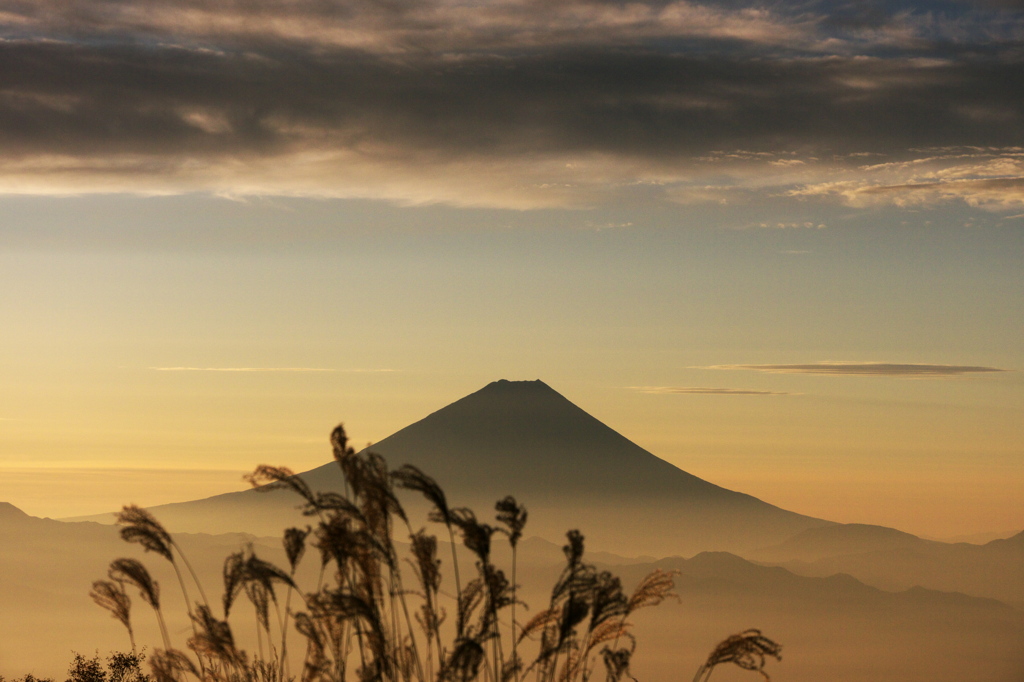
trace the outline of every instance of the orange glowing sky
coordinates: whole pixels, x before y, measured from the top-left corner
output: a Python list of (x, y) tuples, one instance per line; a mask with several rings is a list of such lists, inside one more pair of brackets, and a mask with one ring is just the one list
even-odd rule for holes
[(669, 3), (459, 3), (437, 0), (403, 6), (362, 3), (203, 3), (157, 0), (140, 9), (110, 0), (67, 2), (0, 3), (0, 207), (0, 497), (38, 515), (65, 516), (204, 496), (241, 487), (240, 474), (263, 461), (310, 469), (326, 460), (325, 434), (340, 420), (360, 442), (377, 440), (495, 379), (541, 379), (627, 437), (693, 474), (797, 511), (836, 520), (878, 523), (940, 538), (1024, 528), (1024, 176), (1021, 11), (1007, 3), (884, 3), (869, 12), (847, 4)]

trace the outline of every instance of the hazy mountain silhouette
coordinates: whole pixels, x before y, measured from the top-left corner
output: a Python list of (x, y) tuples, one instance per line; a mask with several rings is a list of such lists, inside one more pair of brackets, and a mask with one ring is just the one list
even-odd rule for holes
[[(774, 678), (797, 682), (852, 682), (869, 679), (909, 682), (973, 680), (1016, 682), (1024, 665), (1024, 613), (994, 601), (916, 588), (896, 593), (874, 589), (846, 575), (817, 578), (798, 576), (783, 568), (760, 566), (725, 552), (702, 553), (690, 559), (637, 560), (588, 550), (585, 558), (621, 576), (628, 591), (653, 568), (680, 570), (675, 587), (681, 598), (635, 615), (638, 644), (633, 673), (640, 680), (687, 679), (716, 643), (726, 635), (756, 626), (784, 644), (783, 662), (769, 666)], [(91, 581), (104, 577), (109, 560), (126, 555), (141, 559), (159, 582), (173, 645), (182, 646), (191, 634), (173, 573), (164, 559), (120, 540), (114, 527), (93, 523), (70, 523), (32, 517), (0, 502), (0, 667), (0, 674), (10, 679), (29, 673), (62, 679), (73, 650), (88, 653), (128, 648), (125, 629), (88, 598)], [(221, 603), (223, 558), (251, 542), (260, 557), (282, 565), (285, 560), (279, 539), (239, 535), (177, 534), (176, 539), (190, 558), (213, 604)], [(525, 613), (535, 614), (546, 606), (552, 584), (564, 563), (560, 544), (530, 537), (520, 542), (519, 571)], [(134, 594), (132, 617), (140, 646), (160, 646), (152, 612)], [(242, 647), (256, 647), (251, 610), (246, 603), (232, 610), (232, 625)], [(301, 564), (297, 581), (307, 589), (316, 584), (319, 564), (314, 551)], [(495, 542), (494, 560), (506, 570), (510, 559), (506, 542)], [(451, 579), (444, 541), (438, 551), (446, 581)], [(735, 671), (723, 670), (722, 679), (749, 679)], [(468, 566), (473, 559), (463, 552), (461, 562)]]
[[(859, 682), (863, 680), (897, 680), (907, 682), (978, 680), (1017, 682), (1024, 667), (1024, 650), (1018, 645), (1024, 632), (1024, 612), (994, 600), (916, 587), (894, 591), (880, 590), (846, 574), (807, 578), (780, 567), (758, 565), (728, 552), (703, 552), (691, 558), (672, 557), (653, 561), (624, 560), (613, 556), (589, 556), (598, 566), (621, 577), (625, 585), (633, 585), (654, 568), (678, 571), (675, 583), (680, 603), (670, 602), (636, 617), (636, 633), (640, 646), (635, 677), (640, 680), (689, 679), (682, 671), (708, 646), (724, 634), (755, 626), (784, 644), (782, 663), (768, 667), (773, 679), (801, 681)], [(561, 548), (534, 538), (521, 549), (522, 562), (536, 572), (541, 565), (554, 565)], [(524, 591), (527, 602), (543, 604), (546, 595)], [(723, 670), (723, 679), (745, 680), (738, 670)]]
[[(453, 506), (471, 506), (482, 518), (491, 516), (495, 500), (511, 493), (532, 512), (528, 532), (556, 540), (570, 527), (586, 528), (594, 546), (623, 553), (690, 554), (705, 550), (741, 551), (779, 542), (803, 530), (831, 523), (780, 509), (748, 495), (724, 489), (692, 475), (660, 459), (586, 413), (541, 381), (497, 381), (376, 443), (371, 449), (385, 456), (392, 468), (411, 462), (440, 482)], [(263, 494), (245, 490), (191, 502), (158, 506), (151, 510), (170, 527), (193, 532), (245, 531), (273, 535), (293, 521), (282, 517), (295, 500), (287, 494)], [(343, 482), (334, 462), (301, 474), (314, 488), (340, 490)]]
[[(613, 571), (629, 584), (654, 566), (682, 571), (675, 581), (681, 604), (667, 604), (637, 618), (636, 635), (643, 653), (633, 674), (640, 680), (687, 679), (685, 662), (699, 655), (699, 650), (726, 633), (754, 625), (784, 644), (782, 662), (768, 666), (773, 680), (851, 682), (870, 680), (896, 680), (900, 682), (1019, 681), (1024, 670), (1024, 649), (1020, 645), (1024, 631), (1024, 613), (996, 601), (915, 587), (894, 593), (873, 588), (846, 574), (815, 578), (799, 576), (781, 568), (758, 566), (726, 552), (702, 553), (690, 559), (668, 559), (649, 564), (614, 567)], [(745, 680), (740, 671), (728, 670), (728, 680)]]
[(893, 550), (930, 544), (947, 544), (936, 541), (925, 540), (909, 533), (886, 527), (867, 524), (834, 524), (827, 526), (804, 530), (781, 543), (748, 553), (748, 557), (763, 561), (812, 561), (836, 556)]
[(11, 520), (33, 518), (12, 504), (7, 502), (0, 502), (0, 522)]
[(847, 573), (871, 585), (885, 589), (900, 590), (918, 586), (995, 598), (1024, 608), (1024, 532), (1007, 539), (994, 540), (983, 545), (964, 543), (952, 544), (927, 540), (889, 528), (857, 524), (837, 524), (831, 526), (806, 530), (778, 545), (757, 550), (746, 554), (751, 559), (783, 566), (800, 575), (819, 576)]
[[(0, 503), (0, 676), (13, 680), (27, 673), (63, 681), (72, 650), (88, 655), (95, 651), (128, 650), (129, 644), (124, 628), (91, 600), (89, 593), (93, 581), (105, 578), (110, 560), (126, 556), (142, 560), (162, 586), (162, 601), (166, 604), (169, 625), (175, 634), (188, 632), (188, 621), (183, 615), (183, 604), (173, 572), (165, 560), (121, 540), (116, 527), (90, 522), (69, 522), (33, 517), (7, 503)], [(183, 535), (178, 538), (207, 584), (217, 588), (224, 557), (255, 538), (238, 534), (224, 535)], [(135, 596), (132, 617), (140, 644), (159, 645), (160, 638), (152, 612)], [(261, 555), (274, 560), (281, 554), (280, 541), (256, 543)], [(177, 643), (184, 646), (184, 637), (177, 637)]]

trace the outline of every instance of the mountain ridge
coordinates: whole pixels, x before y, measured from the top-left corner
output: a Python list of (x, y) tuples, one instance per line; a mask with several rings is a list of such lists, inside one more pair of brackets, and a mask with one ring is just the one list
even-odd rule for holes
[[(584, 411), (542, 381), (497, 380), (411, 424), (369, 448), (385, 457), (392, 468), (412, 463), (439, 482), (446, 492), (451, 506), (470, 506), (484, 519), (496, 500), (511, 494), (530, 509), (530, 532), (551, 539), (560, 539), (568, 528), (579, 528), (592, 537), (596, 547), (610, 551), (656, 555), (691, 554), (705, 550), (743, 551), (782, 541), (804, 529), (833, 523), (791, 512), (744, 494), (707, 482), (653, 455)], [(194, 501), (157, 506), (151, 509), (169, 528), (194, 532), (242, 531), (268, 535), (301, 521), (292, 509), (299, 500), (282, 491), (265, 494), (247, 490)], [(343, 491), (343, 481), (337, 464), (331, 462), (299, 474), (314, 489)], [(420, 499), (410, 496), (408, 504), (415, 508)]]
[(957, 592), (996, 599), (1019, 608), (1024, 608), (1024, 531), (1006, 539), (996, 539), (982, 545), (967, 543), (947, 543), (926, 539), (884, 527), (861, 524), (838, 524), (833, 526), (805, 530), (780, 544), (746, 553), (747, 558), (762, 564), (780, 566), (800, 575), (818, 577), (841, 573), (847, 573), (868, 584), (887, 590), (905, 590), (915, 586), (946, 592)]
[(29, 515), (25, 512), (11, 503), (0, 501), (0, 520), (15, 518), (29, 517)]
[[(628, 593), (653, 569), (681, 570), (675, 581), (678, 597), (636, 616), (636, 631), (642, 649), (635, 661), (636, 679), (675, 679), (681, 670), (692, 670), (725, 635), (755, 626), (786, 646), (779, 677), (799, 682), (827, 679), (836, 682), (858, 682), (863, 679), (896, 679), (908, 682), (961, 679), (1015, 682), (1024, 658), (1017, 645), (1024, 634), (1024, 613), (989, 600), (914, 588), (898, 593), (879, 590), (848, 576), (802, 577), (783, 569), (759, 566), (728, 552), (705, 552), (690, 558), (628, 558), (594, 551), (588, 537), (584, 560), (621, 577)], [(121, 556), (140, 559), (164, 588), (161, 593), (173, 643), (181, 643), (190, 633), (184, 605), (170, 563), (137, 545), (124, 543), (113, 527), (92, 523), (70, 523), (21, 515), (0, 521), (0, 576), (0, 674), (12, 679), (30, 670), (35, 676), (61, 679), (71, 651), (122, 650), (129, 644), (123, 627), (89, 599), (90, 582), (103, 576), (111, 559)], [(260, 557), (281, 566), (287, 561), (279, 539), (180, 533), (175, 536), (216, 603), (222, 594), (222, 568), (226, 555), (252, 545)], [(524, 618), (543, 610), (565, 561), (561, 543), (528, 536), (519, 543), (519, 577)], [(140, 604), (133, 621), (139, 643), (151, 645), (161, 638), (152, 615)], [(241, 647), (257, 645), (247, 626), (251, 613), (239, 608), (231, 613)], [(308, 552), (295, 578), (305, 589), (316, 583), (320, 562)], [(493, 561), (507, 569), (511, 557), (507, 541), (495, 542)], [(451, 580), (445, 536), (438, 537), (444, 580)], [(473, 559), (459, 542), (460, 561), (469, 567)], [(851, 650), (860, 658), (854, 665), (841, 665)], [(450, 605), (452, 589), (441, 592)]]

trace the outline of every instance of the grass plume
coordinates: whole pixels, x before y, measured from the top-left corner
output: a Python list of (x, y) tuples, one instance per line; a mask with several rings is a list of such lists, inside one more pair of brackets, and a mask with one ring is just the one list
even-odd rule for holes
[[(315, 525), (284, 530), (282, 541), (288, 567), (280, 567), (255, 555), (251, 545), (227, 556), (222, 567), (223, 598), (215, 615), (200, 584), (173, 536), (147, 511), (130, 504), (118, 516), (122, 537), (172, 563), (188, 608), (193, 633), (180, 649), (170, 640), (161, 612), (159, 587), (139, 560), (116, 559), (106, 579), (93, 583), (92, 598), (125, 626), (135, 647), (126, 585), (133, 586), (157, 614), (165, 644), (149, 657), (155, 682), (345, 682), (520, 682), (531, 677), (537, 682), (586, 682), (603, 666), (607, 682), (630, 679), (629, 667), (636, 647), (628, 617), (673, 597), (674, 573), (655, 569), (627, 595), (618, 577), (587, 562), (583, 533), (570, 529), (563, 549), (565, 564), (552, 588), (548, 605), (521, 625), (517, 615), (517, 546), (527, 524), (527, 510), (510, 495), (495, 503), (494, 526), (467, 508), (451, 506), (440, 484), (411, 464), (391, 472), (384, 458), (371, 452), (354, 452), (341, 425), (331, 433), (331, 447), (344, 478), (344, 491), (317, 491), (286, 467), (260, 465), (247, 479), (261, 490), (287, 490), (298, 496), (299, 508)], [(729, 662), (762, 674), (766, 657), (778, 657), (779, 646), (753, 629), (723, 641), (699, 670), (695, 682), (706, 682), (715, 666)], [(420, 494), (432, 505), (427, 520), (442, 525), (451, 546), (455, 597), (442, 592), (442, 561), (438, 556), (438, 538), (425, 528), (414, 530), (398, 495), (399, 490)], [(231, 623), (241, 618), (235, 605), (243, 593), (252, 604), (258, 651), (249, 653), (238, 646)], [(295, 577), (310, 545), (317, 551), (319, 576), (314, 589), (303, 589)], [(512, 551), (511, 578), (493, 559), (494, 538), (506, 537)], [(475, 572), (463, 579), (455, 549), (460, 541), (475, 560)], [(186, 565), (202, 600), (192, 605), (178, 562)], [(287, 651), (289, 632), (305, 646), (300, 667)], [(453, 599), (454, 623), (449, 625), (444, 599)], [(413, 577), (407, 589), (403, 569)]]
[(694, 682), (707, 682), (714, 668), (725, 663), (732, 663), (746, 670), (757, 672), (768, 682), (771, 677), (763, 670), (768, 657), (781, 661), (781, 645), (766, 637), (758, 629), (750, 629), (738, 634), (731, 636), (719, 643), (695, 675)]

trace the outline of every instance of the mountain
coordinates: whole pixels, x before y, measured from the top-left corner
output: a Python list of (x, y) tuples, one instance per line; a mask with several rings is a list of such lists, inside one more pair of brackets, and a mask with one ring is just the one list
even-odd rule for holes
[[(671, 599), (656, 608), (639, 611), (631, 617), (638, 644), (632, 675), (639, 680), (689, 679), (696, 666), (723, 637), (753, 627), (783, 644), (783, 661), (771, 661), (766, 668), (772, 679), (794, 682), (886, 680), (905, 682), (958, 682), (969, 679), (990, 682), (1018, 682), (1024, 669), (1024, 613), (997, 601), (917, 587), (895, 591), (880, 590), (843, 573), (819, 578), (797, 575), (781, 567), (760, 566), (728, 552), (703, 552), (689, 559), (678, 557), (641, 561), (588, 551), (584, 558), (620, 577), (628, 592), (653, 569), (679, 572), (674, 579), (679, 600)], [(536, 588), (550, 585), (563, 561), (560, 546), (534, 538), (521, 543), (519, 560), (524, 572), (522, 598), (536, 610), (546, 604), (551, 594)], [(762, 678), (732, 667), (722, 667), (711, 678), (740, 682)], [(498, 560), (507, 566), (507, 556)]]
[[(1024, 666), (1024, 613), (991, 600), (916, 588), (896, 593), (872, 588), (849, 576), (802, 577), (782, 568), (761, 566), (724, 552), (704, 552), (692, 558), (634, 559), (588, 549), (584, 558), (620, 576), (628, 593), (651, 569), (679, 570), (675, 580), (678, 598), (630, 616), (638, 643), (631, 670), (637, 680), (687, 679), (721, 638), (754, 626), (783, 644), (783, 660), (767, 665), (772, 678), (794, 682), (886, 680), (905, 682), (1018, 681)], [(62, 680), (74, 650), (89, 656), (129, 647), (124, 628), (88, 598), (91, 581), (104, 577), (108, 561), (124, 555), (141, 559), (158, 581), (173, 646), (182, 646), (191, 633), (176, 580), (166, 560), (121, 541), (112, 526), (86, 522), (70, 523), (32, 517), (0, 503), (0, 675), (12, 680), (27, 673)], [(223, 557), (251, 543), (260, 557), (282, 565), (285, 561), (279, 539), (236, 535), (179, 534), (175, 538), (189, 557), (218, 615), (220, 611)], [(560, 544), (533, 537), (520, 541), (517, 583), (521, 583), (521, 618), (528, 618), (546, 607), (551, 586), (565, 563)], [(132, 589), (132, 620), (139, 645), (150, 652), (161, 643), (152, 612)], [(230, 615), (239, 645), (251, 651), (257, 647), (251, 607), (243, 597)], [(308, 551), (295, 579), (304, 590), (311, 590), (318, 580), (316, 553)], [(496, 541), (493, 560), (507, 572), (510, 559), (507, 542)], [(716, 671), (715, 679), (742, 681), (756, 677), (731, 667)], [(439, 546), (444, 580), (451, 580), (448, 546)], [(454, 613), (451, 585), (445, 582), (441, 591), (448, 613)], [(473, 560), (466, 551), (460, 551), (463, 570), (472, 571)], [(402, 558), (408, 554), (405, 545), (397, 547)]]
[(834, 524), (829, 526), (807, 529), (776, 545), (759, 549), (747, 554), (748, 557), (767, 562), (788, 561), (811, 561), (838, 556), (903, 549), (930, 545), (943, 545), (947, 543), (925, 540), (909, 533), (886, 527), (866, 524)]
[[(129, 641), (123, 626), (93, 602), (89, 595), (93, 581), (106, 578), (110, 560), (126, 556), (143, 561), (162, 588), (161, 598), (175, 642), (181, 647), (190, 628), (183, 611), (183, 601), (173, 572), (165, 560), (121, 540), (115, 527), (92, 522), (69, 522), (32, 517), (8, 503), (0, 502), (0, 651), (0, 679), (15, 680), (29, 672), (38, 678), (49, 677), (63, 681), (73, 650), (89, 657), (98, 650), (104, 658), (109, 650), (129, 650)], [(218, 586), (224, 557), (252, 541), (262, 556), (283, 563), (280, 541), (262, 542), (248, 535), (184, 535), (176, 537), (207, 586)], [(160, 638), (152, 612), (134, 595), (132, 618), (140, 645), (159, 646)]]
[[(743, 551), (778, 542), (809, 528), (828, 526), (830, 522), (793, 513), (700, 479), (651, 454), (585, 412), (542, 381), (496, 381), (376, 443), (371, 449), (385, 456), (392, 468), (411, 462), (442, 484), (452, 506), (471, 506), (482, 517), (491, 517), (494, 501), (511, 493), (531, 511), (527, 532), (558, 541), (567, 529), (580, 528), (594, 546), (622, 553), (669, 555), (711, 550)], [(171, 529), (213, 532), (238, 531), (275, 534), (300, 520), (289, 510), (296, 502), (288, 493), (247, 491), (152, 508)], [(342, 479), (334, 462), (301, 474), (315, 489), (342, 490)]]
[(32, 518), (20, 509), (8, 502), (0, 502), (0, 522), (11, 520), (18, 520)]
[[(725, 636), (754, 626), (783, 645), (782, 662), (771, 661), (766, 668), (773, 680), (849, 682), (868, 680), (897, 680), (901, 682), (1020, 681), (1024, 670), (1024, 613), (996, 601), (916, 587), (897, 592), (879, 590), (843, 573), (819, 578), (799, 576), (782, 568), (758, 566), (729, 553), (702, 553), (690, 559), (666, 559), (650, 564), (611, 568), (627, 584), (633, 584), (651, 568), (681, 571), (675, 582), (680, 601), (634, 615), (638, 645), (634, 675), (639, 680), (687, 679), (694, 660)], [(721, 680), (749, 680), (761, 678), (725, 667)]]
[(926, 539), (937, 540), (949, 543), (967, 543), (979, 545), (985, 544), (994, 540), (1000, 540), (1007, 539), (1017, 534), (1017, 531), (1004, 531), (975, 533), (945, 537), (930, 537), (924, 535), (920, 536)]
[(964, 543), (951, 544), (923, 539), (910, 534), (883, 527), (855, 524), (837, 524), (827, 527), (808, 529), (777, 545), (747, 553), (747, 557), (760, 562), (783, 566), (795, 573), (807, 576), (826, 576), (838, 573), (847, 573), (868, 584), (885, 589), (901, 590), (916, 586), (993, 598), (1024, 608), (1024, 531), (1010, 538), (994, 540), (983, 545)]

